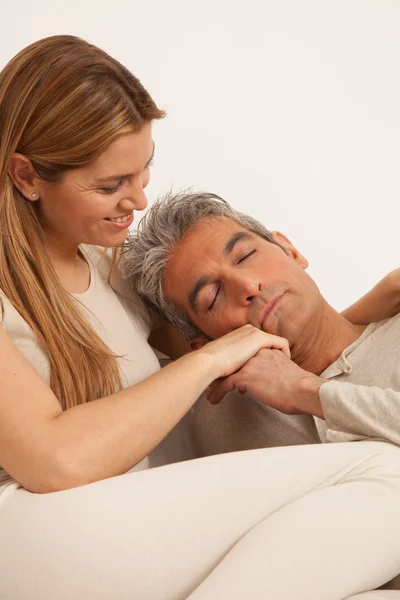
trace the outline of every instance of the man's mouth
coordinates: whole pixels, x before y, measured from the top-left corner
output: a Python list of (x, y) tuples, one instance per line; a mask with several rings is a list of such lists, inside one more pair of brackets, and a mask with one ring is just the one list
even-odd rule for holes
[(264, 329), (264, 327), (268, 319), (271, 315), (285, 294), (285, 292), (277, 295), (265, 306), (265, 304), (263, 308), (259, 317), (258, 321), (260, 325), (260, 329)]

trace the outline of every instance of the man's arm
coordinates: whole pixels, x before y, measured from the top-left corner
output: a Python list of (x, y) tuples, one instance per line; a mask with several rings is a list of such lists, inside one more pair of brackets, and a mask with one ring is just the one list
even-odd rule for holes
[(355, 324), (367, 324), (394, 316), (400, 311), (400, 269), (396, 269), (387, 275), (369, 292), (359, 300), (348, 308), (341, 313), (346, 319)]
[(241, 370), (220, 382), (213, 383), (207, 396), (212, 404), (220, 402), (225, 394), (235, 389), (243, 392), (248, 392), (265, 404), (287, 414), (309, 414), (324, 419), (328, 428), (327, 439), (333, 441), (347, 441), (351, 439), (378, 438), (400, 445), (400, 391), (325, 379), (305, 371), (277, 350), (260, 350)]
[(319, 391), (319, 395), (323, 413), (328, 430), (327, 437), (329, 441), (347, 441), (350, 435), (353, 439), (374, 438), (384, 439), (400, 446), (400, 393), (390, 388), (385, 389), (355, 384), (339, 381), (324, 382)]

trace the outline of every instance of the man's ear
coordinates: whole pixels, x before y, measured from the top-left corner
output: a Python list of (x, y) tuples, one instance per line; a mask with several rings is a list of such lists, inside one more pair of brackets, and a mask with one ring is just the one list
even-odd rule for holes
[(190, 341), (190, 346), (192, 351), (197, 350), (201, 348), (208, 343), (211, 341), (206, 338), (202, 337), (199, 337), (195, 339)]
[(14, 184), (27, 200), (34, 201), (38, 200), (40, 195), (37, 184), (37, 174), (30, 160), (30, 159), (19, 153), (14, 153), (11, 158), (9, 169), (9, 174)]
[(297, 250), (286, 236), (278, 231), (273, 231), (272, 236), (273, 240), (282, 247), (283, 247), (289, 257), (293, 259), (301, 268), (305, 270), (309, 265), (307, 259)]

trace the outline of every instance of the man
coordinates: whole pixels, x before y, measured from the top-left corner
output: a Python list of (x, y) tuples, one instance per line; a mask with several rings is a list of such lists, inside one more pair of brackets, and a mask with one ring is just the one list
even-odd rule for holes
[(290, 415), (297, 414), (312, 415), (316, 421), (321, 440), (334, 442), (378, 438), (400, 444), (400, 316), (367, 326), (353, 324), (330, 307), (306, 272), (308, 262), (283, 234), (268, 231), (257, 221), (236, 211), (220, 198), (211, 194), (183, 194), (163, 200), (153, 206), (141, 223), (137, 236), (132, 241), (132, 260), (127, 260), (126, 275), (149, 303), (158, 309), (190, 341), (193, 349), (247, 323), (289, 340), (291, 360), (278, 351), (261, 351), (238, 372), (222, 382), (216, 382), (209, 392), (210, 401), (217, 404), (230, 390), (249, 392), (267, 406)]

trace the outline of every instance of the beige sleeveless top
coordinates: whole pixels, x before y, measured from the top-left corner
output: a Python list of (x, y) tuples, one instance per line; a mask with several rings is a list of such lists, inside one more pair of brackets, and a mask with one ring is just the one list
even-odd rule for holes
[[(89, 265), (90, 271), (90, 284), (85, 293), (75, 295), (87, 310), (86, 315), (93, 328), (112, 351), (123, 358), (118, 359), (124, 387), (131, 386), (153, 374), (160, 368), (157, 357), (147, 341), (152, 327), (152, 319), (139, 298), (130, 290), (118, 273), (111, 279), (111, 285), (107, 282), (111, 263), (110, 253), (101, 248), (86, 246), (82, 246), (81, 249)], [(18, 348), (44, 379), (49, 383), (49, 362), (45, 351), (38, 343), (31, 329), (7, 299), (0, 291), (0, 322)], [(12, 483), (13, 480), (0, 465), (0, 490), (6, 484)], [(148, 468), (148, 457), (136, 466), (137, 470)]]

